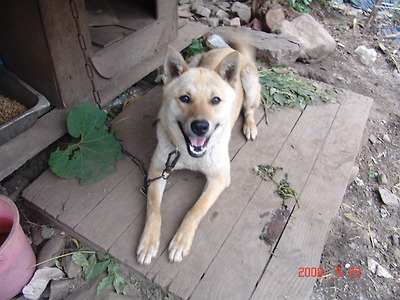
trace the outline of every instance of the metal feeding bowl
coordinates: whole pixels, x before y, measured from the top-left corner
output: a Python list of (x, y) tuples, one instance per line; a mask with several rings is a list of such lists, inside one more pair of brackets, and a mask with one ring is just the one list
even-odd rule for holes
[(8, 98), (16, 101), (24, 105), (27, 109), (25, 112), (7, 122), (0, 125), (0, 145), (4, 144), (33, 125), (41, 115), (42, 115), (46, 112), (50, 105), (49, 101), (46, 98), (20, 79), (14, 74), (7, 70), (2, 66), (0, 66), (0, 94)]

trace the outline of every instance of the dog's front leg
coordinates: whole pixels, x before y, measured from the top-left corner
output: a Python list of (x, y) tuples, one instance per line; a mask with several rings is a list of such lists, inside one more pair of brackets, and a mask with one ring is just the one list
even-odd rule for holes
[(169, 245), (169, 260), (172, 262), (178, 262), (182, 261), (183, 257), (187, 256), (191, 247), (195, 232), (201, 220), (222, 192), (230, 183), (230, 177), (229, 172), (227, 174), (209, 177), (207, 177), (207, 182), (202, 194), (193, 207), (186, 215), (181, 225)]
[[(161, 217), (160, 208), (162, 195), (167, 181), (161, 178), (154, 181), (148, 186), (147, 197), (147, 209), (145, 226), (137, 250), (137, 259), (139, 263), (147, 265), (151, 263), (152, 258), (157, 256), (159, 245), (161, 225)], [(149, 178), (157, 178), (162, 174), (163, 170), (150, 168), (149, 173)]]

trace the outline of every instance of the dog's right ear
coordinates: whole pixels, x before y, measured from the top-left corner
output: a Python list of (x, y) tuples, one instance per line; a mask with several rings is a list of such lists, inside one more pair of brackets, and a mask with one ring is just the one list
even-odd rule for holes
[(189, 68), (181, 54), (174, 48), (172, 46), (168, 46), (166, 55), (164, 63), (164, 69), (163, 80), (164, 84), (168, 83), (189, 69)]

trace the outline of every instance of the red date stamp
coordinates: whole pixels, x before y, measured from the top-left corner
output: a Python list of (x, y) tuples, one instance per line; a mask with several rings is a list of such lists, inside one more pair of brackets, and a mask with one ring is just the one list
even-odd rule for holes
[[(299, 267), (298, 277), (324, 277), (324, 272), (323, 268), (319, 267), (320, 268), (312, 267)], [(336, 267), (334, 276), (339, 277), (346, 276), (350, 278), (359, 277), (361, 276), (361, 271), (359, 267), (354, 268), (350, 267), (344, 270), (340, 267)]]

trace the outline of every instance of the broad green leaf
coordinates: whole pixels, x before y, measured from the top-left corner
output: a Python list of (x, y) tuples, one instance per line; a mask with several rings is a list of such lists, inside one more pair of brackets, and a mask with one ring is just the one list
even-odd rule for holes
[(94, 278), (103, 273), (107, 268), (110, 262), (110, 260), (105, 260), (107, 261), (99, 262), (95, 261), (93, 265), (89, 268), (85, 274), (85, 280), (89, 281)]
[(54, 228), (46, 226), (47, 225), (42, 225), (41, 228), (41, 236), (45, 239), (49, 238), (54, 234), (55, 230)]
[(54, 151), (50, 157), (49, 164), (53, 172), (59, 176), (68, 179), (75, 178), (79, 178), (81, 185), (87, 185), (101, 180), (103, 177), (116, 171), (115, 160), (123, 159), (120, 143), (116, 139), (113, 133), (110, 134), (105, 123), (107, 115), (95, 105), (88, 103), (83, 103), (68, 114), (67, 125), (69, 134), (73, 137), (81, 139), (75, 144), (69, 145), (67, 149)]
[(115, 273), (114, 282), (113, 280), (113, 285), (115, 289), (115, 291), (119, 294), (126, 294), (126, 286), (124, 277), (119, 274), (120, 273)]
[(85, 278), (86, 281), (86, 275), (89, 271), (92, 266), (97, 262), (96, 256), (97, 255), (93, 254), (88, 258), (88, 264), (83, 266), (81, 267), (83, 267), (83, 271)]
[(114, 275), (112, 274), (110, 274), (104, 278), (99, 284), (97, 288), (97, 295), (98, 295), (106, 288), (113, 283), (114, 279)]
[(108, 260), (111, 258), (109, 254), (107, 252), (101, 251), (97, 251), (97, 254), (101, 259)]
[(89, 265), (89, 263), (86, 257), (80, 252), (74, 252), (72, 255), (72, 259), (74, 262), (76, 264), (82, 267), (90, 266)]

